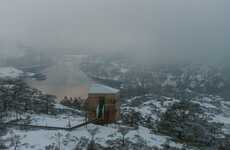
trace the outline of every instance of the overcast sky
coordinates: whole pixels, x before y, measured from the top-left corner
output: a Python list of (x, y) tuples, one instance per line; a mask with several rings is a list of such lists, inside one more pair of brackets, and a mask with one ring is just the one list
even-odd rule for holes
[(13, 51), (18, 43), (22, 43), (35, 49), (72, 49), (77, 50), (88, 49), (96, 51), (119, 51), (132, 52), (133, 55), (138, 52), (138, 56), (155, 59), (170, 60), (170, 59), (217, 60), (229, 59), (230, 44), (230, 17), (229, 19), (230, 12), (229, 8), (230, 4), (229, 0), (0, 0), (0, 51)]

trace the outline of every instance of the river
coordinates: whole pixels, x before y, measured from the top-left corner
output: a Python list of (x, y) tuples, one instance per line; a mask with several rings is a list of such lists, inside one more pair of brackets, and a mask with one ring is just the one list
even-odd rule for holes
[(52, 66), (45, 69), (43, 72), (47, 77), (47, 79), (43, 81), (31, 80), (27, 81), (29, 85), (42, 91), (48, 94), (56, 95), (59, 100), (63, 99), (64, 96), (77, 97), (87, 98), (89, 88), (93, 81), (86, 76), (86, 74), (80, 70), (80, 62), (85, 58), (81, 55), (66, 55), (61, 58), (57, 58), (55, 65)]

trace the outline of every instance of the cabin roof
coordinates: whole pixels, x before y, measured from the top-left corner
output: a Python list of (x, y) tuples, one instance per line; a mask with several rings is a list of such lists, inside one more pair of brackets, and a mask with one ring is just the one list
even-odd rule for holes
[(116, 94), (120, 91), (118, 89), (112, 88), (111, 87), (100, 84), (94, 84), (90, 87), (89, 92), (89, 94)]

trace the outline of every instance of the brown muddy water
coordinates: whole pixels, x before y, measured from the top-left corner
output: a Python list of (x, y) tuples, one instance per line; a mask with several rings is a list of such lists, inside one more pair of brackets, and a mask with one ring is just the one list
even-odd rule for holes
[(88, 92), (90, 85), (94, 82), (89, 78), (87, 77), (85, 73), (80, 70), (80, 66), (79, 66), (81, 62), (84, 57), (80, 55), (72, 55), (68, 56), (65, 56), (62, 58), (57, 59), (55, 65), (45, 69), (43, 72), (47, 77), (47, 79), (43, 81), (31, 80), (27, 81), (29, 85), (42, 91), (48, 94), (56, 95), (58, 99), (59, 100), (63, 99), (64, 96), (75, 97), (79, 97), (86, 98), (88, 94)]

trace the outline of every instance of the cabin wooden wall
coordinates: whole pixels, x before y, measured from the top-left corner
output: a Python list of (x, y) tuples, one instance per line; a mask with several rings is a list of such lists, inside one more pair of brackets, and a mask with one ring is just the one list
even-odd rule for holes
[(106, 123), (111, 123), (116, 121), (120, 119), (120, 103), (119, 94), (89, 94), (86, 105), (87, 113), (89, 119), (96, 119), (96, 109), (100, 99), (100, 97), (104, 97), (105, 99), (105, 114), (103, 122)]

